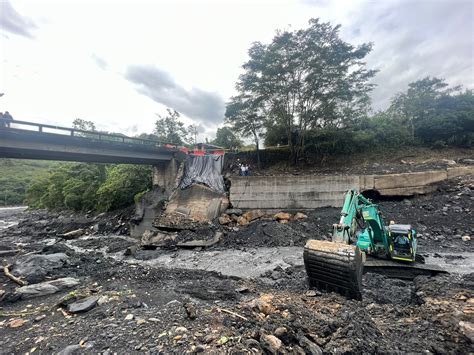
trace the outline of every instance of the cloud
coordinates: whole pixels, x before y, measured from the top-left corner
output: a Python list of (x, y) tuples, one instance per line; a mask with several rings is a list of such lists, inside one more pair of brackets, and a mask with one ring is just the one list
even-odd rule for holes
[(153, 66), (144, 66), (134, 65), (128, 67), (125, 74), (125, 78), (136, 85), (137, 91), (159, 103), (174, 109), (188, 117), (204, 124), (217, 124), (223, 120), (225, 109), (225, 104), (223, 98), (215, 93), (202, 90), (198, 88), (192, 88), (188, 90), (181, 86), (173, 79), (169, 73)]
[(31, 31), (37, 28), (36, 24), (31, 20), (21, 15), (16, 11), (8, 0), (2, 0), (0, 3), (0, 28), (5, 31), (18, 35), (30, 38), (34, 38)]
[(108, 65), (106, 61), (102, 58), (96, 54), (94, 52), (91, 56), (91, 57), (98, 66), (100, 68), (103, 70), (107, 69)]
[(345, 40), (353, 44), (368, 42), (374, 42), (374, 49), (367, 57), (367, 67), (380, 70), (372, 80), (377, 86), (372, 94), (373, 105), (375, 109), (384, 109), (389, 105), (390, 99), (395, 93), (406, 90), (409, 83), (429, 76), (444, 78), (451, 85), (461, 84), (468, 88), (474, 88), (474, 2), (470, 0), (420, 0), (364, 1), (348, 3), (343, 15), (337, 12), (335, 2), (327, 3), (318, 0), (314, 2), (324, 7), (329, 15), (321, 20), (342, 24), (341, 33)]

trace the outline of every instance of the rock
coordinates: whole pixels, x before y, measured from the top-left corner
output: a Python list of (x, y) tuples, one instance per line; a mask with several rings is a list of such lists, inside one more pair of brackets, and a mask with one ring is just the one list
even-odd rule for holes
[(132, 314), (127, 314), (124, 320), (126, 321), (130, 321), (134, 319), (134, 315)]
[(141, 325), (146, 323), (146, 320), (142, 318), (138, 318), (136, 322), (137, 325)]
[(261, 348), (260, 344), (257, 340), (250, 338), (243, 341), (243, 342), (247, 347), (257, 349), (257, 350)]
[(244, 216), (240, 216), (237, 221), (238, 225), (242, 226), (250, 224), (249, 223), (249, 222)]
[(38, 316), (35, 318), (34, 319), (35, 322), (38, 322), (46, 318), (46, 316), (47, 315), (43, 314), (39, 316)]
[(184, 326), (179, 326), (178, 328), (177, 326), (174, 332), (177, 334), (183, 334), (188, 332), (187, 328), (183, 327)]
[(26, 323), (27, 323), (27, 320), (23, 319), (14, 319), (7, 323), (7, 326), (10, 328), (18, 328), (22, 326)]
[(30, 255), (26, 257), (18, 259), (13, 266), (12, 273), (20, 276), (26, 279), (30, 283), (35, 283), (43, 281), (47, 274), (56, 269), (63, 267), (67, 262), (69, 258), (65, 253), (54, 253), (56, 254), (38, 255)]
[(171, 243), (175, 242), (178, 234), (176, 232), (172, 232), (158, 231), (154, 232), (147, 230), (143, 233), (141, 240), (141, 246), (156, 246), (158, 247), (165, 246)]
[(279, 350), (282, 346), (282, 341), (275, 336), (265, 334), (260, 337), (260, 344), (262, 348), (266, 350), (272, 354), (276, 354), (279, 353)]
[(205, 351), (206, 349), (207, 348), (203, 345), (199, 344), (200, 345), (196, 345), (194, 349), (195, 354), (196, 353), (200, 353)]
[(319, 346), (311, 341), (306, 337), (304, 336), (300, 336), (298, 340), (299, 340), (299, 345), (303, 347), (306, 353), (306, 354), (315, 355), (323, 355), (323, 352)]
[(283, 327), (280, 327), (276, 328), (274, 332), (275, 336), (279, 337), (280, 338), (285, 336), (288, 332), (287, 328)]
[(288, 224), (289, 222), (290, 221), (286, 219), (285, 219), (278, 220), (278, 223), (283, 224)]
[(472, 240), (470, 239), (472, 238), (468, 235), (465, 235), (460, 238), (465, 242)]
[(92, 348), (93, 346), (93, 342), (88, 342), (84, 344), (81, 340), (81, 344), (70, 345), (66, 347), (56, 354), (59, 355), (66, 355), (79, 354), (84, 352), (84, 350), (88, 350)]
[(282, 220), (290, 220), (291, 218), (291, 214), (283, 212), (279, 212), (273, 216), (274, 219), (279, 221)]
[(239, 293), (244, 293), (249, 292), (249, 288), (245, 286), (241, 286), (243, 287), (239, 287), (234, 290)]
[(225, 214), (222, 215), (222, 216), (218, 218), (219, 224), (224, 225), (231, 223), (232, 220), (231, 219), (229, 215)]
[(67, 277), (54, 280), (31, 285), (23, 286), (16, 289), (15, 293), (24, 299), (42, 296), (55, 293), (62, 290), (76, 286), (80, 283), (79, 280), (71, 277)]
[(72, 231), (59, 235), (61, 237), (65, 239), (72, 239), (81, 236), (85, 233), (85, 230), (83, 229), (79, 229)]
[(474, 323), (473, 323), (466, 321), (460, 321), (459, 324), (460, 329), (463, 334), (469, 339), (471, 343), (474, 343)]
[(262, 210), (258, 209), (256, 210), (252, 210), (247, 212), (243, 214), (243, 217), (249, 222), (260, 218), (264, 216), (265, 214)]
[(96, 296), (92, 296), (80, 300), (76, 302), (69, 304), (67, 308), (68, 312), (75, 313), (86, 312), (92, 309), (96, 306), (99, 299), (100, 298)]
[(249, 302), (249, 306), (252, 308), (256, 308), (262, 313), (266, 315), (268, 315), (274, 313), (276, 309), (275, 308), (271, 303), (272, 297), (271, 295), (265, 295), (265, 294), (258, 298), (253, 300)]
[(308, 290), (310, 291), (306, 291), (304, 295), (308, 297), (313, 297), (317, 296), (317, 292), (314, 290)]
[(190, 303), (184, 303), (183, 308), (184, 306), (187, 315), (189, 319), (193, 320), (197, 318), (197, 313), (196, 308), (194, 304), (189, 302)]
[(70, 345), (66, 347), (56, 354), (59, 355), (65, 355), (78, 354), (81, 349), (81, 346), (77, 344), (75, 345)]
[(153, 322), (156, 323), (161, 321), (157, 318), (152, 318), (154, 317), (147, 319), (151, 322)]
[(456, 165), (456, 162), (454, 160), (446, 159), (441, 160), (446, 164), (452, 166), (452, 165)]
[(233, 215), (240, 216), (244, 213), (243, 212), (241, 209), (236, 209), (232, 208), (234, 209), (227, 209), (225, 212), (225, 214), (229, 215)]
[(293, 218), (295, 219), (293, 220), (303, 220), (308, 218), (308, 216), (307, 215), (300, 212), (299, 212), (295, 214)]
[(220, 345), (222, 345), (226, 344), (229, 340), (229, 338), (225, 336), (222, 336), (222, 337), (218, 339), (217, 343)]

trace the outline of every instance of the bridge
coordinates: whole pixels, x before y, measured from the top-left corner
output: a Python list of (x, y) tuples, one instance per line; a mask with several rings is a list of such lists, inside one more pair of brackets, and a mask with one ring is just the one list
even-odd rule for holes
[(85, 162), (153, 165), (153, 184), (161, 186), (166, 190), (170, 189), (176, 176), (178, 162), (184, 159), (185, 154), (181, 152), (178, 146), (168, 143), (113, 134), (69, 128), (23, 121), (0, 119), (0, 158), (68, 161)]
[(177, 146), (158, 141), (136, 138), (115, 134), (97, 132), (22, 121), (10, 121), (0, 120), (0, 157), (5, 158), (49, 160), (106, 163), (120, 163), (153, 165), (169, 161), (182, 155)]

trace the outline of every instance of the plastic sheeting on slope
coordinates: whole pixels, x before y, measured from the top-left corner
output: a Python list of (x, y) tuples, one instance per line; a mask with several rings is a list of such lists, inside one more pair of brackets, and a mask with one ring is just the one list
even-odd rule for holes
[(205, 156), (188, 156), (185, 163), (185, 167), (183, 177), (179, 186), (180, 190), (196, 184), (202, 184), (207, 186), (217, 192), (224, 193), (225, 189), (224, 180), (222, 175), (222, 171), (224, 162), (224, 155), (209, 155)]

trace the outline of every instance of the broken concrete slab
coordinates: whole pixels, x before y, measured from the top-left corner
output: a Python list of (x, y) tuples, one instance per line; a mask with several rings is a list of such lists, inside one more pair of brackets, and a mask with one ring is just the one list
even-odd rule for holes
[(159, 224), (163, 225), (166, 224), (165, 217), (184, 208), (189, 211), (188, 218), (202, 223), (206, 223), (218, 217), (229, 205), (227, 195), (219, 193), (203, 185), (194, 185), (188, 188), (176, 190), (171, 196), (167, 206), (166, 211), (163, 217), (159, 219), (159, 223), (155, 222), (155, 225)]
[(161, 215), (164, 208), (164, 205), (166, 198), (161, 188), (156, 187), (144, 194), (140, 200), (135, 204), (135, 214), (132, 218), (130, 224), (130, 235), (133, 237), (141, 237), (146, 230), (157, 230), (153, 225), (153, 222), (157, 216)]
[(54, 280), (20, 287), (15, 290), (15, 294), (24, 299), (39, 297), (46, 295), (53, 294), (62, 290), (76, 286), (81, 282), (77, 278), (67, 277)]
[(179, 247), (209, 247), (219, 242), (222, 237), (222, 233), (220, 232), (216, 232), (214, 236), (211, 240), (196, 240), (184, 242), (181, 242), (177, 243), (178, 248)]

